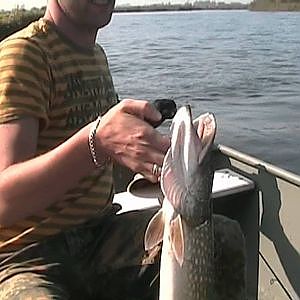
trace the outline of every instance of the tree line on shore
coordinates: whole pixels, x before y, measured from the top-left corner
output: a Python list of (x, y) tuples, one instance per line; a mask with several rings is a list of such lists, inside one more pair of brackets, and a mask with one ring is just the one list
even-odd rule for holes
[(300, 11), (300, 0), (254, 0), (250, 3), (249, 8), (250, 10), (261, 11)]
[[(237, 9), (264, 10), (269, 10), (296, 11), (300, 11), (300, 0), (254, 0), (249, 4), (243, 4), (239, 2), (235, 2), (229, 3), (212, 1), (208, 0), (203, 1), (187, 2), (183, 5), (167, 3), (156, 4), (143, 6), (117, 6), (114, 12), (140, 12), (163, 11), (173, 11), (196, 10), (230, 9)], [(41, 17), (45, 11), (45, 7), (39, 8), (33, 8), (30, 10), (25, 10), (23, 6), (16, 6), (16, 8), (10, 11), (0, 11), (0, 41), (7, 36), (12, 33), (25, 26), (31, 22)]]

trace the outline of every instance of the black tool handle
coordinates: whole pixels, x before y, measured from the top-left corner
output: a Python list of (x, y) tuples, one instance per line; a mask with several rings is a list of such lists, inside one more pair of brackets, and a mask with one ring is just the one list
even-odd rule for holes
[(177, 107), (175, 102), (173, 100), (169, 99), (158, 99), (153, 102), (153, 104), (157, 110), (159, 110), (162, 115), (162, 119), (159, 122), (155, 123), (151, 122), (151, 125), (153, 125), (153, 127), (158, 127), (164, 120), (168, 119), (172, 119), (175, 115), (177, 111)]

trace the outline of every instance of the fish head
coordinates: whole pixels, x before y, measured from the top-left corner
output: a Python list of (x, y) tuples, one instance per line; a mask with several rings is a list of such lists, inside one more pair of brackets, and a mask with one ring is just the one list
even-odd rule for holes
[(216, 123), (214, 115), (210, 113), (203, 114), (193, 122), (190, 106), (187, 105), (180, 108), (177, 112), (173, 120), (171, 127), (171, 145), (165, 157), (162, 169), (161, 180), (161, 188), (166, 198), (172, 205), (177, 214), (181, 215), (182, 219), (191, 224), (196, 226), (204, 222), (211, 212), (211, 203), (210, 199), (214, 172), (211, 160), (211, 147), (214, 141), (216, 130)]

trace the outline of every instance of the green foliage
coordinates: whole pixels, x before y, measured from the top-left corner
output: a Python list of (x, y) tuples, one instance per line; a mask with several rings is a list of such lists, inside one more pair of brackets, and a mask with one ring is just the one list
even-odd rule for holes
[(11, 11), (1, 11), (0, 14), (0, 40), (1, 40), (9, 35), (14, 32), (24, 27), (30, 23), (31, 22), (38, 19), (43, 15), (45, 11), (45, 7), (41, 8), (42, 9), (32, 8), (31, 10), (27, 10), (17, 7), (17, 8)]
[(300, 0), (254, 0), (254, 1), (250, 3), (249, 8), (250, 10), (263, 11), (300, 11)]

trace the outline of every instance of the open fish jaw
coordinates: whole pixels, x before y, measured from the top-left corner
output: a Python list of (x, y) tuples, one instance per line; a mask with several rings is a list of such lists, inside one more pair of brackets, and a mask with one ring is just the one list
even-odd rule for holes
[(211, 214), (210, 196), (212, 187), (214, 170), (210, 160), (211, 156), (210, 149), (215, 137), (216, 125), (215, 119), (213, 115), (208, 113), (202, 115), (193, 123), (190, 108), (187, 106), (179, 109), (173, 121), (171, 129), (171, 146), (166, 155), (164, 161), (161, 178), (161, 188), (165, 196), (174, 207), (175, 211), (183, 217), (185, 221), (196, 226), (204, 222)]

